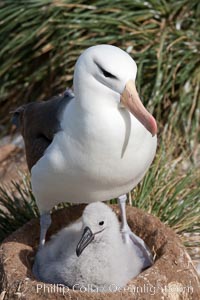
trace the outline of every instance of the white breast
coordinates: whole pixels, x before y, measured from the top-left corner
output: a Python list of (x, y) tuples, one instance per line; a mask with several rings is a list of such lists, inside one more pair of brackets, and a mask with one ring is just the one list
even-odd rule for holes
[(63, 131), (56, 134), (52, 143), (49, 147), (44, 155), (31, 170), (33, 192), (38, 200), (38, 206), (41, 212), (48, 211), (55, 205), (60, 202), (85, 203), (108, 200), (126, 193), (136, 185), (142, 178), (149, 167), (154, 157), (157, 143), (157, 138), (152, 136), (128, 111), (123, 110), (103, 109), (99, 109), (97, 114), (81, 114), (75, 107), (75, 101), (72, 101), (65, 111), (63, 117), (62, 125)]

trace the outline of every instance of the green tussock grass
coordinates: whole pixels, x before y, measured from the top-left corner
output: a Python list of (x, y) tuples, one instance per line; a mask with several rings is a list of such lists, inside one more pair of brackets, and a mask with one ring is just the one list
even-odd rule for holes
[(14, 231), (19, 228), (33, 218), (39, 216), (38, 210), (36, 206), (35, 200), (31, 190), (29, 177), (21, 174), (20, 178), (22, 181), (20, 184), (16, 182), (12, 182), (11, 185), (7, 186), (0, 185), (0, 242), (7, 236)]
[(131, 196), (133, 205), (150, 213), (158, 217), (163, 222), (167, 224), (180, 234), (187, 232), (200, 233), (200, 170), (193, 165), (192, 165), (186, 170), (184, 170), (184, 163), (188, 158), (187, 153), (181, 157), (182, 156), (175, 157), (176, 145), (169, 148), (164, 144), (162, 144), (150, 169), (143, 180), (132, 192)]
[(105, 43), (118, 46), (128, 51), (138, 64), (137, 86), (144, 103), (148, 106), (160, 123), (160, 128), (172, 120), (175, 129), (183, 132), (189, 145), (190, 139), (197, 140), (197, 131), (199, 124), (199, 106), (198, 101), (200, 93), (200, 58), (199, 54), (200, 42), (200, 5), (198, 0), (158, 1), (153, 0), (141, 1), (135, 0), (115, 1), (99, 0), (90, 2), (81, 0), (76, 1), (64, 0), (49, 0), (37, 1), (10, 0), (1, 2), (0, 17), (1, 21), (0, 36), (1, 47), (0, 52), (0, 74), (2, 81), (0, 92), (0, 101), (1, 109), (0, 116), (1, 124), (6, 126), (9, 118), (8, 111), (26, 102), (44, 99), (64, 90), (68, 86), (72, 86), (72, 80), (74, 65), (80, 53), (86, 48), (93, 45)]

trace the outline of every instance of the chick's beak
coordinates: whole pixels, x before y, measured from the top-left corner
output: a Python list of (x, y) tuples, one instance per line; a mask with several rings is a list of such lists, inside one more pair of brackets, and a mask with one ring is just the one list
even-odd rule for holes
[(78, 257), (80, 256), (83, 251), (93, 240), (95, 235), (94, 235), (91, 230), (87, 225), (84, 230), (81, 238), (76, 248), (76, 253)]
[(156, 135), (157, 131), (157, 126), (156, 122), (154, 118), (146, 109), (142, 103), (140, 99), (135, 86), (135, 82), (133, 80), (129, 80), (126, 84), (126, 85), (121, 95), (120, 100), (123, 105), (132, 113), (139, 122), (143, 124), (143, 125), (152, 135), (152, 136)]

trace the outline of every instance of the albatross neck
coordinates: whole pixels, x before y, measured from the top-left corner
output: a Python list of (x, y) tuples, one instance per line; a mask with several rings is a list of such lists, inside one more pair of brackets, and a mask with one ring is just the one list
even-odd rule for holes
[(89, 112), (95, 112), (101, 109), (101, 110), (105, 109), (109, 110), (110, 109), (116, 109), (119, 107), (120, 99), (120, 95), (110, 88), (107, 87), (102, 84), (94, 79), (92, 80), (86, 84), (78, 84), (78, 87), (74, 89), (76, 105), (80, 107), (80, 109)]

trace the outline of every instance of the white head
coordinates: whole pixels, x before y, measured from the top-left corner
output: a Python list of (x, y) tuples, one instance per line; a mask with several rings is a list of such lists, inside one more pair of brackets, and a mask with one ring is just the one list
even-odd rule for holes
[(96, 106), (105, 103), (113, 105), (119, 108), (119, 103), (120, 103), (126, 108), (145, 126), (148, 131), (155, 135), (157, 131), (157, 126), (155, 121), (151, 114), (145, 109), (139, 97), (135, 87), (135, 80), (137, 72), (137, 67), (135, 62), (129, 55), (129, 54), (117, 47), (109, 45), (99, 45), (91, 47), (84, 51), (82, 55), (79, 58), (75, 66), (74, 79), (74, 90), (75, 96), (85, 107), (94, 105)]
[(97, 203), (92, 203), (86, 206), (82, 216), (83, 228), (83, 233), (80, 241), (77, 246), (77, 250), (76, 250), (78, 257), (86, 247), (92, 242), (98, 242), (103, 239), (104, 241), (108, 241), (112, 236), (119, 235), (120, 230), (119, 227), (119, 222), (116, 215), (110, 207), (101, 202), (95, 202)]

